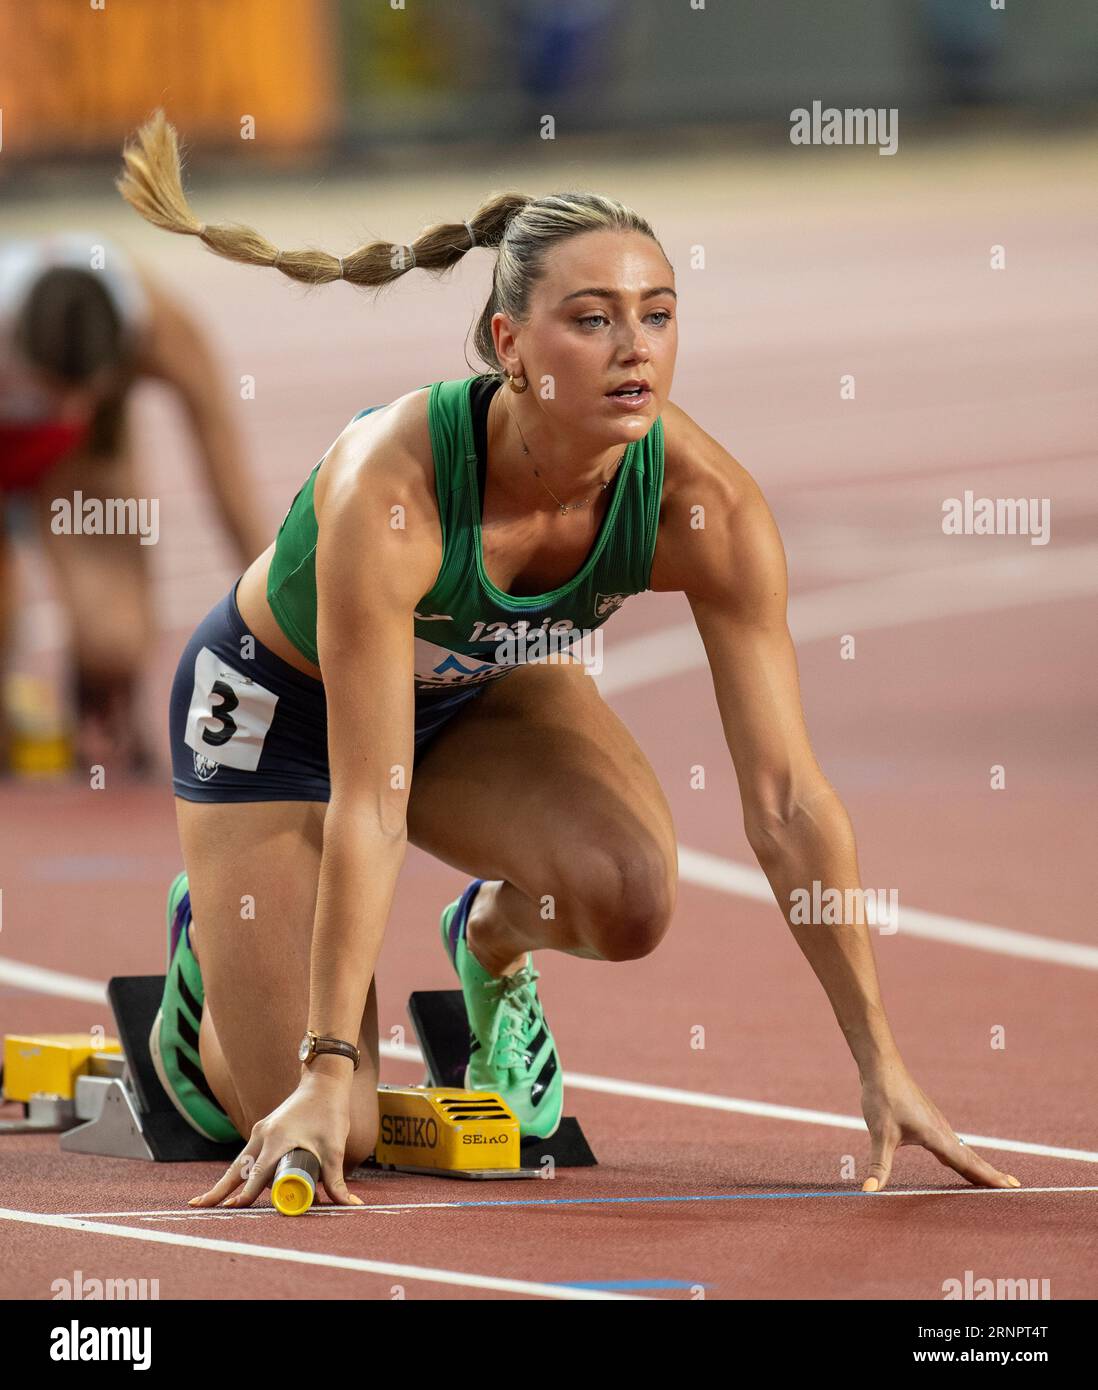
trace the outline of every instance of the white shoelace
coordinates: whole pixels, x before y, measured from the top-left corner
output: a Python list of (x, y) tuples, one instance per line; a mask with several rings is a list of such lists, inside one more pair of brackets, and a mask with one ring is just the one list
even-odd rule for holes
[(488, 1041), (487, 1060), (488, 1066), (528, 1069), (531, 1060), (526, 1057), (525, 1046), (541, 1024), (541, 1010), (534, 986), (540, 973), (531, 966), (525, 966), (512, 975), (502, 977), (490, 985), (485, 985), (485, 989), (498, 996), (498, 1005), (493, 1018), (492, 1032)]

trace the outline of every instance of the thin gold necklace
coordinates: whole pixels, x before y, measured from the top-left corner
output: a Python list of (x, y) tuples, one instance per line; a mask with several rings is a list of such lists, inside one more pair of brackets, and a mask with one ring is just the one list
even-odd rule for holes
[[(573, 504), (564, 504), (556, 495), (542, 477), (536, 465), (533, 465), (534, 474), (539, 480), (556, 503), (561, 515), (565, 515), (570, 510), (578, 509), (588, 505), (604, 491), (612, 481), (625, 456), (626, 450), (618, 459), (609, 477), (601, 483), (598, 491), (590, 497)], [(521, 429), (516, 418), (508, 407), (504, 407), (514, 422), (519, 433), (524, 454), (529, 456), (530, 452)]]

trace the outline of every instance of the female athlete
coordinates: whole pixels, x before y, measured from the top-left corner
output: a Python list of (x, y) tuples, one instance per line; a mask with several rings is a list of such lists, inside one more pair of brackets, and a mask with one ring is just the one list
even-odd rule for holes
[[(128, 407), (135, 384), (156, 379), (172, 388), (195, 435), (208, 483), (241, 562), (248, 563), (269, 539), (260, 525), (219, 371), (201, 331), (174, 297), (126, 252), (95, 234), (72, 231), (0, 241), (0, 676), (9, 652), (17, 609), (13, 522), (20, 504), (37, 528), (69, 626), (78, 764), (106, 763), (137, 772), (151, 770), (137, 702), (138, 682), (154, 642), (149, 575), (149, 531), (83, 524), (89, 504), (136, 508), (141, 489), (131, 438)], [(6, 768), (9, 737), (0, 701), (0, 769)], [(65, 525), (57, 504), (67, 500), (81, 525)]]
[[(318, 251), (282, 252), (249, 228), (199, 223), (183, 195), (175, 134), (158, 112), (126, 150), (120, 192), (146, 218), (244, 264), (271, 265), (300, 282), (386, 285), (413, 267), (442, 273), (476, 245), (496, 253), (493, 289), (474, 333), (478, 353), (495, 371), (423, 387), (355, 415), (308, 477), (272, 543), (198, 627), (177, 667), (170, 717), (178, 823), (186, 868), (169, 897), (169, 973), (151, 1050), (176, 1106), (204, 1134), (248, 1141), (225, 1175), (195, 1204), (249, 1205), (288, 1149), (312, 1149), (333, 1202), (354, 1202), (344, 1178), (373, 1148), (377, 1131), (378, 1029), (374, 969), (408, 841), (476, 878), (441, 917), (443, 943), (463, 988), (472, 1040), (467, 1084), (501, 1093), (528, 1134), (551, 1135), (561, 1116), (563, 1074), (539, 997), (531, 952), (550, 949), (605, 962), (638, 958), (656, 949), (673, 916), (677, 846), (667, 803), (647, 759), (579, 663), (516, 661), (524, 642), (594, 630), (635, 591), (685, 591), (708, 655), (749, 839), (781, 905), (806, 884), (857, 888), (856, 846), (847, 813), (815, 761), (804, 725), (787, 613), (782, 542), (759, 489), (743, 468), (669, 399), (678, 339), (673, 271), (647, 222), (616, 202), (590, 193), (491, 196), (467, 221), (431, 226), (407, 248), (374, 242), (340, 259)], [(862, 1107), (873, 1143), (867, 1190), (886, 1184), (898, 1145), (920, 1144), (975, 1184), (1019, 1185), (964, 1146), (904, 1066), (885, 1016), (865, 924), (792, 927), (824, 989), (860, 1071)]]

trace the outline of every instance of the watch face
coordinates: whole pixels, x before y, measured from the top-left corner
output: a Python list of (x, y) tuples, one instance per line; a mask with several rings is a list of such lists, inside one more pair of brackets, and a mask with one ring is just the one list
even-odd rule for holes
[(309, 1035), (305, 1034), (299, 1047), (299, 1060), (303, 1063), (307, 1061), (311, 1052)]

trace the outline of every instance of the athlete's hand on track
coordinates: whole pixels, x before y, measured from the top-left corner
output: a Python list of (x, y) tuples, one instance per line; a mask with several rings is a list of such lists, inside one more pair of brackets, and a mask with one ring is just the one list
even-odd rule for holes
[(221, 1206), (237, 1208), (250, 1205), (268, 1186), (283, 1155), (295, 1148), (308, 1149), (320, 1159), (322, 1186), (334, 1204), (364, 1205), (361, 1199), (348, 1192), (343, 1171), (344, 1153), (350, 1126), (350, 1096), (349, 1073), (347, 1079), (311, 1072), (304, 1075), (293, 1093), (273, 1112), (255, 1124), (246, 1147), (212, 1189), (188, 1203), (193, 1206)]
[(861, 1190), (869, 1192), (882, 1190), (889, 1180), (895, 1149), (905, 1145), (919, 1145), (927, 1149), (944, 1165), (953, 1169), (974, 1185), (1002, 1188), (1022, 1186), (1017, 1178), (1000, 1172), (960, 1140), (939, 1110), (899, 1062), (880, 1071), (862, 1076), (862, 1109), (872, 1141), (869, 1174)]

